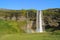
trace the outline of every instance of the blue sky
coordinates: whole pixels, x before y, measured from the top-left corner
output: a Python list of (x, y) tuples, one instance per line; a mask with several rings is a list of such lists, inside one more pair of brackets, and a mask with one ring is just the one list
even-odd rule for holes
[(34, 9), (41, 10), (51, 8), (60, 8), (60, 0), (0, 0), (0, 8), (1, 8), (14, 9), (18, 10), (19, 9)]

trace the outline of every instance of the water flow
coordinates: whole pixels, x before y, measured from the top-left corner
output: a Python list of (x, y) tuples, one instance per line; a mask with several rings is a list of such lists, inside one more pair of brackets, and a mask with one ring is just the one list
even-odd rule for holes
[[(36, 31), (37, 33), (42, 32), (43, 32), (42, 21), (42, 11), (37, 11), (36, 22)], [(27, 14), (27, 33), (34, 33), (32, 29), (31, 30), (32, 22), (30, 23), (28, 20), (28, 12)]]
[(40, 26), (40, 32), (43, 32), (42, 21), (42, 11), (40, 11), (40, 20), (39, 18), (40, 22), (39, 24)]
[(43, 32), (42, 23), (42, 11), (37, 11), (37, 27), (36, 25), (37, 29), (37, 32)]

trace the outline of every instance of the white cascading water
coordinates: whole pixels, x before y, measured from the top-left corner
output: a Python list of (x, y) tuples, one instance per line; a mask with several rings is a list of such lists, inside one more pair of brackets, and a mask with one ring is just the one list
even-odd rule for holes
[(36, 28), (36, 32), (43, 32), (42, 21), (42, 11), (37, 11), (37, 17), (36, 22), (37, 24)]
[[(43, 32), (42, 21), (42, 11), (37, 11), (36, 22), (36, 32), (38, 33), (41, 32), (39, 33)], [(29, 22), (27, 17), (27, 33), (33, 33), (33, 32), (30, 28), (31, 25), (29, 24), (33, 24)], [(28, 18), (28, 14), (27, 12), (27, 16)]]

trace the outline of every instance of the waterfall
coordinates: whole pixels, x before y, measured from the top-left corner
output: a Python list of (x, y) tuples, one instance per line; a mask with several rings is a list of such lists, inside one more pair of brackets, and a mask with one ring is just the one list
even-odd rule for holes
[[(43, 32), (43, 28), (42, 24), (43, 26), (42, 19), (42, 11), (37, 11), (36, 18), (36, 31), (37, 33), (42, 32)], [(27, 33), (32, 33), (36, 32), (32, 30), (31, 27), (33, 22), (29, 22), (28, 16), (28, 12), (27, 14)]]
[(37, 24), (36, 27), (36, 32), (43, 32), (42, 21), (42, 11), (37, 11), (36, 23)]

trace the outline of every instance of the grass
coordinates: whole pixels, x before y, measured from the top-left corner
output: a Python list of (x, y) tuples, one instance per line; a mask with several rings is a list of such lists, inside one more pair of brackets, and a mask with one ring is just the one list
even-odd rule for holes
[(0, 37), (0, 40), (59, 40), (60, 39), (60, 35), (53, 35), (46, 33), (40, 33), (36, 34), (38, 33), (32, 34), (23, 33), (21, 34), (7, 34)]
[(2, 20), (0, 20), (0, 35), (2, 33), (6, 34), (4, 33), (13, 33), (18, 32), (16, 28), (15, 28), (6, 21)]
[(26, 21), (16, 22), (18, 21), (11, 21), (13, 20), (9, 21), (5, 21), (0, 19), (0, 34), (5, 34), (18, 33), (22, 33), (23, 31), (22, 32), (21, 27), (23, 27), (26, 23)]
[(59, 40), (60, 38), (60, 30), (53, 33), (48, 33), (50, 32), (46, 33), (22, 33), (22, 30), (19, 28), (22, 27), (26, 24), (26, 21), (17, 22), (15, 21), (8, 21), (0, 20), (0, 40)]

